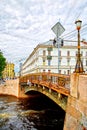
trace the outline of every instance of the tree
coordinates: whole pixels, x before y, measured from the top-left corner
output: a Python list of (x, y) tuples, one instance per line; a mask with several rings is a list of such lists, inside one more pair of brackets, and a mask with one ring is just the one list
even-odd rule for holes
[(2, 52), (0, 50), (0, 78), (2, 78), (2, 73), (6, 65), (6, 58), (4, 57)]

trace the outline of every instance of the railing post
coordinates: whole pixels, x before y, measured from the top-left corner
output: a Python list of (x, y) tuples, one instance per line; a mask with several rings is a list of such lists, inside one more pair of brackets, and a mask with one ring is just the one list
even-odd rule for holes
[(43, 85), (43, 90), (45, 90), (45, 87)]
[(49, 88), (49, 93), (51, 93), (51, 88)]
[(59, 92), (58, 94), (58, 99), (61, 99), (62, 97), (62, 96)]

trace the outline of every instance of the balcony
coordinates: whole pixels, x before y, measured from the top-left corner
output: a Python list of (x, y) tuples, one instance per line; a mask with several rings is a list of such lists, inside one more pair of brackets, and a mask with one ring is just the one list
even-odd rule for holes
[(48, 55), (47, 58), (47, 60), (51, 60), (52, 58), (52, 56)]
[(48, 51), (52, 51), (54, 49), (52, 47), (48, 47), (47, 49)]

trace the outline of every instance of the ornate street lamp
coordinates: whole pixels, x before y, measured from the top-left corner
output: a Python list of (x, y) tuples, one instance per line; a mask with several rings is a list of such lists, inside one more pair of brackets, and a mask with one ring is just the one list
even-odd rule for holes
[(75, 71), (73, 72), (78, 73), (83, 73), (84, 72), (83, 68), (83, 64), (81, 60), (81, 56), (82, 56), (80, 53), (80, 31), (82, 22), (83, 21), (79, 20), (75, 22), (78, 33), (78, 47), (77, 45), (78, 49), (77, 60), (76, 62)]

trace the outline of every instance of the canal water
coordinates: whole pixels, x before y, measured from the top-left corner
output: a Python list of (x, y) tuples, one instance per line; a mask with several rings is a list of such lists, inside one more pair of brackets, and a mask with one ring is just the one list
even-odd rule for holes
[(4, 96), (0, 96), (0, 130), (63, 130), (64, 120), (65, 116), (65, 112), (53, 102), (46, 97), (41, 95), (39, 96), (29, 96), (29, 99), (17, 99), (16, 97), (10, 96), (6, 96), (6, 95)]

